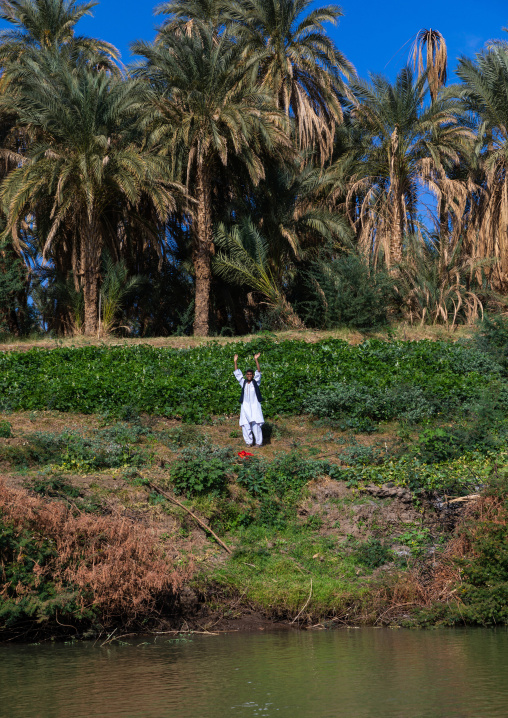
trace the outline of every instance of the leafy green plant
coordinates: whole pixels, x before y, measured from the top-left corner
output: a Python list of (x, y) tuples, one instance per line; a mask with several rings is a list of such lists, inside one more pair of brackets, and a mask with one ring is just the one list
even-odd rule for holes
[(419, 556), (423, 554), (428, 547), (432, 540), (429, 527), (413, 527), (408, 529), (397, 537), (397, 541), (401, 544), (408, 547), (412, 556)]
[(296, 451), (286, 454), (280, 454), (271, 462), (256, 457), (244, 461), (238, 472), (237, 480), (240, 485), (244, 486), (251, 495), (259, 499), (258, 514), (256, 518), (259, 523), (270, 526), (284, 525), (296, 516), (296, 506), (305, 485), (312, 479), (325, 475), (334, 475), (334, 467), (325, 461), (303, 459)]
[(388, 546), (377, 538), (370, 538), (366, 541), (358, 544), (354, 549), (352, 553), (353, 560), (369, 569), (375, 569), (393, 560), (393, 553)]
[(51, 464), (63, 471), (84, 471), (92, 469), (111, 468), (127, 466), (140, 466), (150, 461), (150, 455), (146, 450), (133, 448), (131, 440), (138, 441), (143, 434), (125, 427), (118, 426), (101, 430), (90, 436), (74, 431), (65, 431), (61, 433), (35, 432), (29, 435), (23, 445), (1, 447), (0, 456), (19, 467), (34, 464), (42, 465)]
[(0, 438), (10, 438), (12, 435), (12, 428), (10, 423), (6, 420), (2, 420), (1, 422), (0, 420)]
[(375, 387), (367, 387), (355, 382), (343, 382), (319, 390), (306, 399), (305, 410), (319, 417), (327, 417), (338, 420), (350, 417), (361, 420), (366, 418), (375, 421), (385, 421), (397, 418), (408, 421), (419, 421), (436, 413), (437, 408), (420, 387), (402, 386), (379, 389)]
[(408, 454), (398, 458), (390, 459), (379, 465), (370, 465), (346, 467), (341, 469), (341, 477), (351, 486), (355, 486), (372, 483), (380, 485), (391, 483), (397, 486), (406, 487), (416, 495), (427, 493), (431, 493), (443, 496), (465, 495), (474, 491), (485, 483), (492, 469), (492, 465), (496, 459), (496, 454), (488, 455), (475, 451), (463, 454), (455, 459), (434, 464), (423, 463), (419, 458)]
[(183, 425), (174, 427), (157, 433), (157, 440), (163, 444), (174, 450), (183, 447), (190, 445), (194, 445), (204, 442), (204, 435), (194, 426), (183, 424)]
[(417, 453), (425, 463), (438, 463), (455, 458), (463, 453), (464, 445), (456, 433), (451, 430), (438, 427), (433, 429), (426, 429), (420, 434), (417, 444)]
[(197, 496), (205, 494), (212, 494), (221, 495), (225, 490), (232, 464), (230, 454), (230, 450), (212, 446), (204, 446), (194, 450), (190, 448), (183, 449), (177, 460), (171, 467), (171, 480), (177, 492), (190, 496)]

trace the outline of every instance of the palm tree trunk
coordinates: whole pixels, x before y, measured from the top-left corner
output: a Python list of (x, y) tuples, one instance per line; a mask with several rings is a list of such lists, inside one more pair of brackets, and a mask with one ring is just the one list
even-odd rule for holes
[(195, 273), (195, 313), (193, 331), (194, 335), (206, 337), (209, 333), (210, 295), (211, 291), (211, 259), (214, 253), (212, 236), (211, 201), (211, 185), (209, 168), (204, 164), (198, 164), (196, 179), (196, 198), (198, 203), (194, 234), (193, 262)]
[[(391, 135), (390, 150), (390, 186), (392, 223), (389, 257), (389, 268), (399, 264), (402, 260), (402, 244), (404, 221), (402, 206), (402, 196), (400, 179), (397, 173), (398, 169), (396, 163), (399, 144), (399, 132), (397, 126)], [(387, 200), (390, 202), (390, 195)]]
[(87, 218), (83, 223), (83, 230), (81, 236), (81, 273), (83, 285), (84, 307), (84, 334), (87, 336), (92, 336), (96, 334), (98, 330), (98, 300), (100, 276), (100, 264), (102, 244), (101, 237), (95, 217)]
[(402, 228), (403, 220), (401, 208), (401, 203), (399, 197), (395, 195), (394, 199), (393, 214), (393, 227), (391, 236), (390, 251), (390, 265), (392, 269), (394, 265), (399, 265), (402, 260), (402, 244), (403, 230)]

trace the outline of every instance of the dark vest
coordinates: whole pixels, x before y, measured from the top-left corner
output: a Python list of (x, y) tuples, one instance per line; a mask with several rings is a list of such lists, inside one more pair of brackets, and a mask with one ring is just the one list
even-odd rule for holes
[[(262, 400), (263, 402), (260, 390), (257, 382), (253, 378), (252, 383), (254, 385), (256, 396), (258, 400), (261, 404)], [(242, 386), (240, 400), (240, 404), (242, 404), (244, 400), (244, 392), (246, 381), (244, 381), (244, 385)]]

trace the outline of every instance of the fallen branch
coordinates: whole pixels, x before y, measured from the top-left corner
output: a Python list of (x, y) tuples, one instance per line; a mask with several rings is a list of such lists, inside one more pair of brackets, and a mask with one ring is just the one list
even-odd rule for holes
[(222, 546), (227, 553), (231, 555), (232, 553), (231, 549), (218, 537), (212, 529), (208, 526), (196, 515), (177, 499), (154, 485), (150, 482), (148, 482), (148, 486), (154, 491), (169, 501), (180, 507), (187, 513), (197, 522), (199, 526), (212, 535), (217, 542)]
[(313, 586), (312, 583), (312, 579), (311, 577), (310, 586), (310, 591), (309, 596), (306, 602), (295, 618), (291, 621), (292, 625), (300, 616), (308, 605), (311, 599), (312, 595), (312, 590)]

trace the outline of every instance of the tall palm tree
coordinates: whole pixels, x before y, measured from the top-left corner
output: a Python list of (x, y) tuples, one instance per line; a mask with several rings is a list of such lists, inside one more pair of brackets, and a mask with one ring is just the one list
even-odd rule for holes
[[(413, 67), (417, 72), (418, 78), (425, 76), (427, 81), (431, 102), (436, 102), (440, 89), (445, 85), (447, 77), (447, 49), (445, 39), (439, 31), (431, 29), (423, 29), (418, 32), (413, 45), (411, 55)], [(449, 218), (447, 210), (447, 201), (444, 193), (440, 193), (437, 202), (437, 219), (439, 224), (440, 248), (445, 247), (447, 235), (449, 231)], [(446, 173), (442, 166), (439, 171), (441, 184), (446, 184)]]
[(115, 62), (119, 57), (119, 51), (109, 43), (89, 37), (75, 35), (74, 30), (75, 26), (83, 17), (92, 15), (91, 9), (99, 3), (94, 1), (80, 2), (73, 0), (0, 0), (0, 18), (14, 26), (14, 28), (0, 31), (0, 66), (14, 62), (23, 54), (36, 52), (43, 49), (64, 52), (72, 57), (82, 56), (92, 63), (112, 70), (116, 69)]
[(225, 34), (218, 37), (212, 26), (198, 23), (190, 35), (165, 34), (153, 44), (138, 42), (132, 47), (135, 53), (145, 58), (145, 62), (134, 69), (134, 75), (144, 79), (153, 89), (147, 112), (147, 125), (151, 133), (151, 139), (163, 154), (170, 155), (174, 172), (181, 160), (187, 186), (192, 187), (194, 202), (190, 207), (193, 230), (193, 263), (195, 275), (195, 309), (194, 334), (208, 335), (211, 280), (211, 259), (214, 253), (212, 226), (212, 202), (214, 167), (219, 163), (226, 166), (233, 156), (245, 166), (253, 183), (257, 184), (264, 177), (263, 152), (277, 152), (280, 148), (289, 146), (283, 120), (265, 91), (256, 84), (255, 59), (245, 61), (241, 47)]
[(402, 69), (393, 85), (384, 76), (373, 76), (370, 83), (362, 81), (351, 86), (358, 102), (351, 109), (355, 121), (362, 129), (363, 147), (356, 171), (351, 180), (347, 201), (347, 208), (352, 224), (357, 229), (359, 244), (364, 253), (373, 254), (375, 261), (382, 250), (387, 267), (399, 265), (402, 259), (404, 235), (415, 233), (419, 198), (422, 185), (426, 185), (437, 194), (445, 190), (440, 184), (440, 173), (435, 171), (448, 164), (458, 163), (460, 150), (469, 133), (456, 120), (457, 107), (451, 100), (437, 98), (435, 102), (426, 106), (421, 104), (425, 91), (425, 75), (416, 80), (410, 67)]
[(122, 228), (117, 221), (119, 208), (135, 208), (148, 196), (162, 221), (175, 206), (163, 160), (143, 147), (134, 127), (143, 99), (139, 84), (132, 81), (120, 81), (104, 71), (97, 72), (84, 61), (76, 66), (53, 54), (42, 51), (37, 64), (29, 57), (20, 58), (18, 90), (0, 97), (0, 105), (16, 115), (20, 124), (29, 128), (34, 139), (24, 162), (5, 179), (0, 190), (0, 198), (6, 217), (6, 231), (19, 246), (19, 228), (23, 223), (39, 233), (43, 246), (43, 255), (48, 256), (58, 243), (71, 244), (73, 269), (78, 282), (83, 287), (85, 310), (85, 334), (94, 334), (97, 330), (101, 256), (104, 246), (122, 241)]
[(231, 3), (226, 14), (230, 22), (230, 31), (236, 35), (243, 46), (246, 56), (263, 53), (260, 65), (261, 83), (273, 93), (278, 107), (289, 117), (293, 117), (298, 141), (301, 148), (318, 148), (322, 159), (328, 158), (332, 150), (335, 125), (342, 120), (341, 98), (348, 93), (344, 80), (355, 74), (354, 67), (337, 48), (324, 29), (324, 23), (336, 24), (343, 12), (337, 5), (330, 5), (310, 10), (311, 0), (237, 0)]
[(302, 168), (301, 160), (297, 155), (293, 162), (282, 165), (273, 163), (268, 168), (265, 179), (245, 197), (243, 203), (238, 198), (228, 223), (222, 222), (215, 234), (215, 243), (221, 250), (220, 258), (215, 257), (213, 263), (214, 274), (226, 281), (240, 286), (248, 292), (249, 313), (260, 304), (267, 303), (279, 314), (282, 324), (296, 326), (301, 324), (285, 295), (286, 290), (303, 264), (317, 257), (324, 247), (334, 254), (339, 247), (350, 246), (352, 233), (345, 217), (330, 205), (329, 199), (335, 183), (335, 174), (331, 168), (318, 168), (309, 163)]
[(467, 218), (467, 250), (473, 258), (481, 259), (492, 258), (496, 260), (491, 272), (493, 284), (498, 290), (506, 290), (508, 286), (508, 49), (499, 44), (487, 52), (481, 52), (473, 59), (462, 57), (459, 61), (457, 73), (462, 83), (456, 90), (466, 109), (476, 121), (477, 141), (472, 154), (472, 166), (475, 182), (475, 191), (470, 193), (471, 209)]

